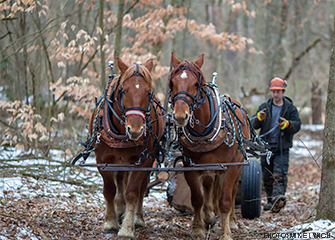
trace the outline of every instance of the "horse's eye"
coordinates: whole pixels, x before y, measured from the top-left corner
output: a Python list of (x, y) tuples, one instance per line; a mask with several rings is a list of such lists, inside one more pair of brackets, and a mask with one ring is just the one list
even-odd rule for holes
[(197, 88), (199, 86), (199, 82), (196, 82), (195, 85)]

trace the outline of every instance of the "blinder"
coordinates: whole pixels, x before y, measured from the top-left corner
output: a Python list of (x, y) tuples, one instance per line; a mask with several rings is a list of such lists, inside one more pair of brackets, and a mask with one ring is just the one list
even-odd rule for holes
[[(146, 113), (151, 111), (152, 108), (154, 103), (154, 96), (153, 92), (149, 92), (148, 95), (148, 104), (146, 108), (142, 107), (138, 107), (124, 108), (123, 100), (123, 96), (125, 93), (123, 89), (123, 85), (120, 85), (117, 95), (116, 99), (120, 99), (120, 101), (117, 100), (117, 105), (123, 116), (126, 117), (132, 115), (136, 115), (141, 116), (145, 123), (146, 119)], [(129, 77), (130, 78), (134, 76), (137, 76), (141, 77), (145, 79), (145, 78), (139, 71), (139, 65), (143, 65), (142, 64), (141, 62), (137, 62), (135, 63), (136, 67), (136, 72)]]
[[(185, 91), (180, 91), (175, 94), (172, 96), (173, 83), (172, 82), (172, 73), (169, 78), (170, 98), (171, 107), (173, 110), (174, 106), (174, 105), (177, 100), (182, 100), (186, 102), (192, 111), (195, 110), (196, 106), (199, 105), (203, 105), (206, 100), (206, 94), (205, 96), (201, 96), (202, 90), (202, 75), (198, 70), (199, 78), (199, 82), (197, 90), (197, 92), (195, 95), (191, 95), (191, 94)], [(184, 66), (183, 66), (173, 73), (173, 75), (174, 75), (182, 70), (187, 70), (191, 72), (192, 72), (188, 67)], [(187, 97), (191, 98), (192, 102), (187, 98)], [(181, 96), (182, 94), (187, 96)]]

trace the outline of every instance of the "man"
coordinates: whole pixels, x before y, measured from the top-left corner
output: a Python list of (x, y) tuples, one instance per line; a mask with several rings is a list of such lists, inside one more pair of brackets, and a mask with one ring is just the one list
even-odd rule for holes
[(267, 102), (262, 103), (259, 107), (255, 116), (252, 121), (252, 124), (255, 129), (260, 129), (260, 135), (269, 145), (273, 154), (267, 162), (266, 157), (262, 157), (261, 160), (264, 187), (267, 195), (267, 202), (264, 207), (265, 211), (279, 212), (286, 204), (286, 199), (285, 194), (287, 186), (287, 177), (289, 162), (289, 148), (292, 148), (293, 135), (299, 131), (301, 126), (301, 121), (297, 109), (293, 104), (292, 100), (284, 96), (287, 83), (282, 78), (274, 77), (270, 82), (269, 86), (272, 96)]

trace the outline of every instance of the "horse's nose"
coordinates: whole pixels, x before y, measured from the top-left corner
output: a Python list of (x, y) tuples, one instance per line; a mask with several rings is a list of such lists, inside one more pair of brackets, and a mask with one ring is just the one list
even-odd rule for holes
[(174, 113), (173, 112), (173, 117), (177, 125), (177, 126), (181, 127), (185, 127), (187, 125), (189, 118), (189, 114), (190, 113), (186, 112), (182, 114)]
[(141, 137), (144, 132), (144, 128), (143, 126), (138, 129), (134, 129), (130, 126), (127, 126), (126, 129), (127, 134), (129, 138), (129, 139), (137, 141), (135, 140), (137, 140)]
[(131, 128), (132, 127), (128, 126), (126, 127), (126, 131), (129, 137), (131, 134)]

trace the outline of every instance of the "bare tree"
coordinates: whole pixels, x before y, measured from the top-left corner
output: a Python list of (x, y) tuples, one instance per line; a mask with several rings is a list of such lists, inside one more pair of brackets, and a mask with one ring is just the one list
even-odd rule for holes
[(334, 50), (335, 46), (335, 17), (334, 19), (334, 26), (332, 36), (332, 42), (330, 62), (329, 80), (328, 87), (328, 91), (326, 107), (326, 114), (324, 134), (323, 147), (322, 169), (321, 182), (321, 186), (317, 214), (316, 219), (329, 219), (335, 222), (335, 188), (334, 190), (335, 182), (335, 150), (334, 146), (335, 142), (335, 54)]
[(101, 33), (99, 38), (100, 46), (100, 54), (101, 72), (101, 82), (100, 89), (103, 90), (105, 86), (106, 77), (105, 76), (106, 67), (105, 62), (105, 51), (103, 50), (104, 42), (104, 28), (103, 24), (104, 14), (104, 0), (100, 0), (99, 3), (99, 26), (102, 32)]
[[(115, 42), (114, 58), (114, 62), (116, 62), (116, 57), (120, 57), (121, 49), (122, 28), (122, 21), (124, 14), (124, 8), (125, 4), (124, 0), (120, 0), (118, 4), (118, 10), (117, 17)], [(117, 65), (115, 65), (115, 69), (116, 71), (118, 70)]]

